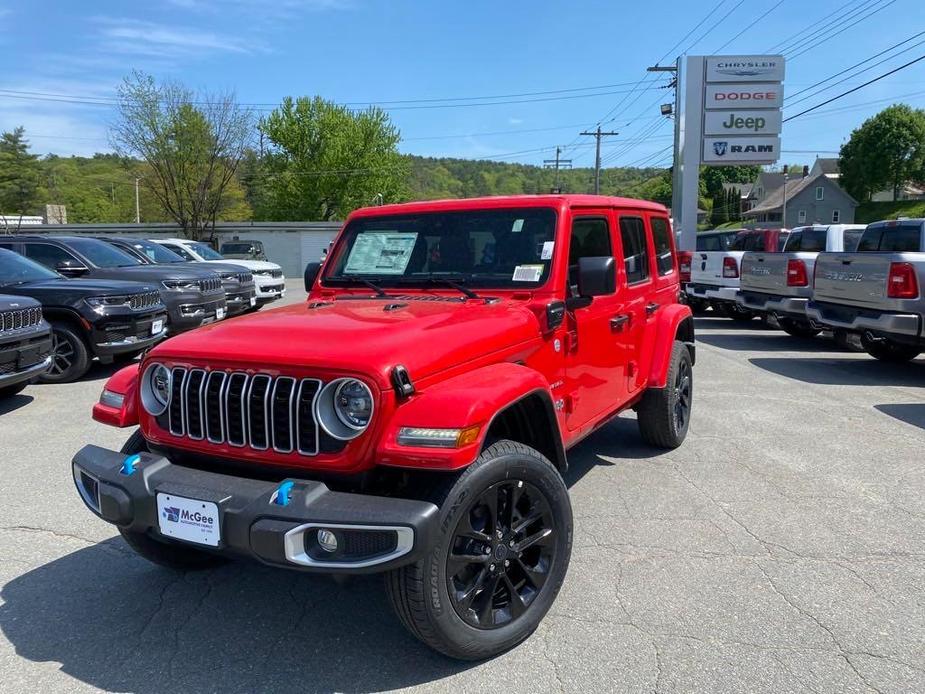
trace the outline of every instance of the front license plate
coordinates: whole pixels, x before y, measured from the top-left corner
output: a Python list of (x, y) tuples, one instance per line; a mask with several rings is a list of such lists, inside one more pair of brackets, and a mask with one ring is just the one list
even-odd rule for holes
[(151, 330), (151, 334), (156, 335), (162, 332), (164, 327), (164, 320), (156, 320), (152, 323)]
[(218, 308), (216, 309), (215, 318), (217, 320), (223, 320), (225, 316), (225, 309), (223, 308)]
[(251, 297), (250, 300), (250, 306), (252, 307), (256, 305), (256, 299), (255, 297)]
[(215, 503), (166, 494), (158, 493), (156, 497), (159, 529), (164, 536), (195, 543), (217, 547), (221, 538), (219, 522), (218, 508)]

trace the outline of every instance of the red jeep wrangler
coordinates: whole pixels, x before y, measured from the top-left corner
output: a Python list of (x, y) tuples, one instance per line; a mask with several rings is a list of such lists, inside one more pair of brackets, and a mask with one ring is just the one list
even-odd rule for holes
[(690, 309), (678, 303), (679, 276), (669, 219), (663, 206), (635, 200), (592, 196), (525, 196), (393, 205), (359, 210), (349, 217), (323, 268), (313, 263), (306, 270), (307, 303), (224, 322), (170, 339), (109, 380), (93, 413), (96, 420), (120, 427), (139, 427), (120, 452), (87, 445), (72, 460), (77, 491), (94, 514), (116, 525), (128, 544), (147, 559), (176, 569), (207, 567), (237, 554), (280, 567), (337, 574), (383, 572), (394, 609), (411, 633), (441, 653), (472, 660), (500, 653), (527, 638), (548, 611), (565, 579), (572, 542), (572, 513), (565, 481), (566, 450), (624, 410), (635, 408), (643, 440), (662, 448), (679, 447), (688, 431), (691, 411), (694, 332)]

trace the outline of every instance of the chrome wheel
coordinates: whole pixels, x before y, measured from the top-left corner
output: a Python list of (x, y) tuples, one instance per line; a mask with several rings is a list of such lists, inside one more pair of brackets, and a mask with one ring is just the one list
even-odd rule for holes
[(674, 389), (674, 401), (673, 414), (676, 431), (682, 431), (687, 423), (690, 412), (692, 399), (692, 379), (691, 366), (689, 360), (681, 360), (675, 380)]
[(75, 355), (75, 351), (74, 347), (68, 339), (61, 337), (57, 331), (53, 331), (52, 338), (52, 365), (49, 371), (50, 375), (60, 376), (66, 373), (72, 368)]
[(469, 625), (484, 629), (498, 628), (512, 623), (525, 613), (541, 592), (554, 565), (557, 544), (552, 511), (546, 498), (537, 487), (521, 480), (506, 480), (491, 486), (481, 494), (458, 523), (450, 548), (446, 571), (449, 596), (458, 615)]

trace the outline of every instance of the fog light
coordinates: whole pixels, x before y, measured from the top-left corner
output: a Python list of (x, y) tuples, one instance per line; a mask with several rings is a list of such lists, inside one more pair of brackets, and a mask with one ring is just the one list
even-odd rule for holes
[(333, 553), (337, 551), (338, 545), (336, 536), (332, 531), (325, 529), (320, 529), (317, 534), (318, 545), (326, 552)]

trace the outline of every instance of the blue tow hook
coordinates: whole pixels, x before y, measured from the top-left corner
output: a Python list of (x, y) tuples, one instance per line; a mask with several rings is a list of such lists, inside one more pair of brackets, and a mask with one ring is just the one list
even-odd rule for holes
[(141, 460), (141, 456), (137, 454), (126, 457), (123, 462), (120, 473), (124, 475), (132, 475), (135, 471), (137, 466)]
[(281, 484), (277, 490), (273, 503), (283, 506), (287, 506), (290, 502), (290, 494), (294, 485), (293, 481), (288, 481)]

